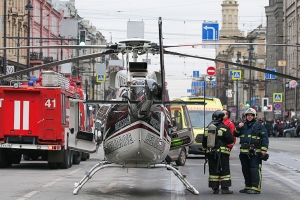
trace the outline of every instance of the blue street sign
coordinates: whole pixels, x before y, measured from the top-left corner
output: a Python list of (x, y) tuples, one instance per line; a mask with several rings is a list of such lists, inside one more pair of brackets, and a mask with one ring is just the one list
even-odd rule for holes
[(200, 75), (199, 71), (193, 71), (193, 77), (199, 77)]
[(217, 82), (212, 82), (212, 87), (216, 87), (217, 86)]
[(231, 74), (232, 72), (231, 76), (232, 80), (241, 80), (242, 78), (242, 71), (240, 70), (232, 70)]
[(210, 41), (215, 41), (219, 40), (219, 24), (217, 23), (203, 23), (202, 26), (202, 39), (203, 41), (207, 41), (212, 40)]
[[(267, 74), (266, 72), (265, 77), (265, 79), (276, 79), (276, 75), (271, 74)], [(274, 72), (276, 72), (276, 69), (271, 69), (267, 68), (267, 70)]]
[(197, 89), (187, 89), (187, 93), (197, 93)]
[(199, 87), (201, 83), (202, 82), (192, 82), (192, 86), (197, 87)]
[(104, 74), (96, 74), (96, 82), (104, 82), (106, 79), (106, 75)]

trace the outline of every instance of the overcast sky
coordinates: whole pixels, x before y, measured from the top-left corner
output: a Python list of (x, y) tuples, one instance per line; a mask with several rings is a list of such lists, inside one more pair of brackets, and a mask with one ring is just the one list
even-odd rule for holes
[[(221, 26), (222, 8), (221, 6), (222, 0), (131, 0), (75, 0), (75, 5), (80, 16), (92, 23), (105, 37), (108, 42), (112, 41), (114, 43), (127, 38), (127, 23), (129, 20), (134, 21), (144, 21), (145, 27), (145, 39), (158, 43), (158, 17), (162, 17), (163, 25), (162, 29), (164, 39), (163, 44), (198, 43), (202, 41), (202, 23), (206, 21), (217, 21)], [(174, 97), (190, 95), (186, 91), (191, 88), (192, 75), (193, 71), (200, 71), (201, 74), (205, 74), (207, 66), (215, 66), (214, 62), (204, 60), (189, 58), (180, 58), (173, 56), (165, 55), (166, 80), (168, 85), (170, 96)], [(266, 20), (264, 7), (268, 5), (269, 0), (238, 0), (239, 6), (239, 29), (242, 31), (250, 31), (257, 27), (261, 24), (266, 27)], [(175, 48), (169, 50), (206, 57), (215, 58), (215, 49), (209, 49), (184, 47), (179, 49)], [(159, 70), (159, 55), (155, 56), (150, 56), (151, 62), (150, 70)], [(140, 59), (145, 58), (140, 55)]]

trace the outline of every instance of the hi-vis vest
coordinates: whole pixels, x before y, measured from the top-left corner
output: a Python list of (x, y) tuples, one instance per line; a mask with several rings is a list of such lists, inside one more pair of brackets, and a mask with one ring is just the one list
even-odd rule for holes
[(225, 154), (230, 154), (230, 147), (229, 149), (224, 141), (222, 141), (223, 137), (223, 135), (226, 131), (228, 129), (224, 128), (221, 128), (217, 129), (217, 127), (215, 125), (211, 124), (205, 129), (204, 133), (204, 137), (207, 137), (207, 148), (203, 148), (203, 150), (205, 153), (209, 153), (213, 149), (218, 152), (227, 153)]

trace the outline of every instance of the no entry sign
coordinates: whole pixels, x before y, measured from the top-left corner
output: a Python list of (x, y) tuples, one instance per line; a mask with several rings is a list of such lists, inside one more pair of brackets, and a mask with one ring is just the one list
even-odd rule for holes
[(214, 76), (216, 73), (216, 68), (212, 66), (209, 66), (207, 69), (207, 75), (212, 76)]

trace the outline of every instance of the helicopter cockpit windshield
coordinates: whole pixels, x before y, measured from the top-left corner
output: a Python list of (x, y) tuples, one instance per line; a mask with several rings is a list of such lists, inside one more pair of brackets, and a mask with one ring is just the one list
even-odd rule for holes
[(132, 85), (132, 90), (131, 88), (132, 94), (132, 95), (131, 99), (135, 100), (139, 100), (144, 94), (145, 85), (145, 81), (143, 80), (139, 80), (135, 81)]

